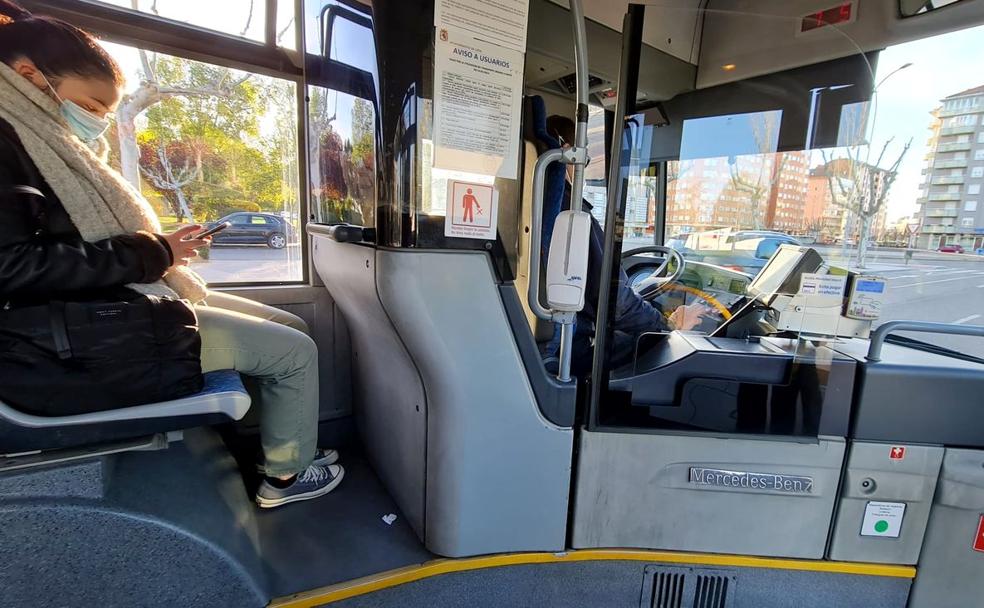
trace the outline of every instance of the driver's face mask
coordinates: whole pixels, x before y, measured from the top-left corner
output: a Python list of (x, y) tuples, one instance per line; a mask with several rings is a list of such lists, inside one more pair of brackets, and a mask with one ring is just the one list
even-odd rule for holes
[(60, 113), (73, 133), (82, 141), (88, 143), (95, 141), (105, 133), (110, 125), (110, 121), (106, 118), (99, 117), (86, 110), (71, 100), (63, 100), (58, 94), (47, 78), (42, 74), (43, 78), (60, 105)]

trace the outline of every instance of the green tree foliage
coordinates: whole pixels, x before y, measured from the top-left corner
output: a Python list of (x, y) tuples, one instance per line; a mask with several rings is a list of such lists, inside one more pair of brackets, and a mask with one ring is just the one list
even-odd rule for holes
[[(137, 134), (141, 169), (145, 176), (165, 176), (161, 150), (172, 172), (194, 178), (180, 185), (180, 192), (187, 200), (196, 221), (212, 220), (238, 210), (281, 212), (291, 198), (296, 199), (296, 172), (284, 166), (296, 161), (296, 134), (278, 127), (284, 122), (293, 122), (293, 85), (257, 76), (245, 77), (226, 68), (172, 57), (158, 57), (155, 63), (156, 78), (161, 82), (186, 88), (190, 94), (165, 98), (147, 109)], [(162, 188), (160, 179), (148, 179), (149, 185), (178, 213), (176, 184), (165, 183)], [(216, 83), (237, 83), (222, 94), (214, 95), (201, 92), (216, 89)], [(272, 130), (273, 136), (260, 135)]]
[(314, 87), (310, 92), (312, 110), (309, 121), (316, 147), (311, 154), (311, 192), (317, 221), (330, 223), (343, 222), (370, 226), (374, 222), (375, 202), (375, 142), (375, 115), (371, 103), (357, 98), (353, 99), (350, 121), (351, 139), (344, 139), (336, 127), (338, 116), (338, 93)]
[(353, 103), (351, 122), (352, 122), (352, 146), (353, 156), (369, 169), (374, 167), (374, 119), (375, 115), (371, 104), (367, 101), (357, 97)]

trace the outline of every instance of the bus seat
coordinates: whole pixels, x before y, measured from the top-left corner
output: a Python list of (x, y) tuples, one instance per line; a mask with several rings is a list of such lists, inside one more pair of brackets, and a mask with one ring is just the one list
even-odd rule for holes
[(250, 406), (250, 398), (238, 373), (232, 370), (220, 370), (204, 374), (205, 384), (200, 392), (175, 400), (116, 409), (58, 417), (40, 416), (23, 413), (0, 401), (0, 453), (10, 454), (18, 452), (57, 449), (99, 443), (243, 419)]
[[(566, 167), (561, 163), (554, 163), (548, 169), (545, 176), (543, 210), (543, 218), (541, 234), (541, 260), (545, 263), (555, 223), (562, 207), (566, 181)], [(561, 147), (561, 142), (547, 131), (547, 119), (545, 103), (541, 97), (532, 95), (529, 99), (530, 105), (530, 131), (529, 135), (537, 150), (537, 157), (548, 150)], [(535, 157), (526, 161), (532, 167), (538, 159)]]
[[(519, 232), (521, 240), (516, 286), (520, 298), (526, 309), (531, 329), (538, 343), (548, 342), (553, 336), (553, 324), (539, 319), (533, 315), (527, 301), (530, 238), (528, 233), (532, 219), (532, 185), (534, 168), (539, 155), (548, 150), (560, 146), (560, 142), (548, 133), (546, 127), (546, 108), (542, 97), (534, 95), (526, 98), (524, 102), (523, 131), (524, 148), (523, 153), (523, 168), (522, 211), (520, 218), (523, 227)], [(541, 252), (547, 251), (554, 224), (560, 211), (563, 197), (565, 168), (560, 164), (554, 164), (547, 170), (541, 237)], [(545, 253), (541, 259), (545, 262)], [(542, 271), (546, 264), (541, 264)]]

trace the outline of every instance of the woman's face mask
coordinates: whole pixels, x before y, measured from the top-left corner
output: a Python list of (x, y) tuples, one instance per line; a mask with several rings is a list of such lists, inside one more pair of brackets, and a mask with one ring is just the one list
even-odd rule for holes
[(98, 116), (88, 111), (72, 101), (63, 99), (58, 94), (47, 78), (42, 75), (49, 88), (60, 105), (60, 113), (73, 133), (84, 142), (93, 142), (103, 135), (110, 126), (110, 122), (108, 118)]

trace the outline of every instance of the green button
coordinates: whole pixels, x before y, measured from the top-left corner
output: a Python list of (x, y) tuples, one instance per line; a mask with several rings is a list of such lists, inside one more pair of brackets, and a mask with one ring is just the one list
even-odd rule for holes
[(879, 533), (883, 533), (887, 531), (889, 527), (889, 523), (884, 520), (880, 520), (875, 523), (874, 527), (875, 531)]

